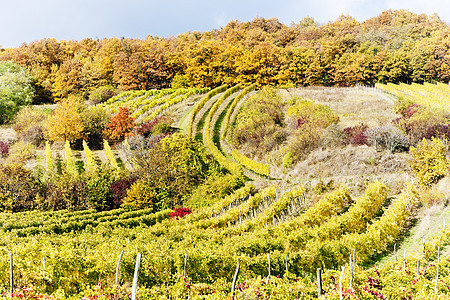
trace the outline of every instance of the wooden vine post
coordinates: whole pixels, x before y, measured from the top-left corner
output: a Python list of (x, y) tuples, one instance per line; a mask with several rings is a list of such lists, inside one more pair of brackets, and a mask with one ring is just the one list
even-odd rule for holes
[(186, 281), (187, 277), (187, 250), (185, 250), (184, 265), (184, 271), (183, 275)]
[(394, 252), (395, 262), (397, 262), (397, 254), (396, 247), (396, 243), (394, 243)]
[(270, 256), (271, 255), (267, 254), (268, 260), (268, 275), (266, 279), (266, 284), (268, 284), (271, 274), (271, 265)]
[(420, 259), (418, 259), (417, 262), (416, 271), (416, 275), (419, 275), (420, 271)]
[(232, 298), (235, 299), (234, 292), (237, 280), (239, 274), (240, 264), (240, 259), (238, 256), (237, 260), (237, 264), (235, 272), (233, 278), (231, 290)]
[(318, 296), (319, 298), (322, 294), (322, 283), (321, 268), (317, 268), (317, 280), (318, 292)]
[(403, 261), (403, 267), (405, 271), (406, 269), (406, 249), (404, 250)]
[(139, 272), (141, 260), (141, 253), (138, 253), (136, 258), (136, 262), (134, 274), (133, 280), (132, 291), (132, 295), (131, 300), (136, 300), (137, 296), (137, 285)]
[(124, 252), (123, 248), (120, 254), (116, 269), (115, 282), (116, 286), (119, 286), (119, 279), (120, 267), (122, 259)]
[(343, 298), (343, 290), (342, 285), (345, 269), (345, 267), (342, 267), (342, 269), (339, 282), (339, 299), (342, 300)]
[(350, 277), (350, 281), (349, 288), (352, 289), (353, 277), (353, 258), (351, 253), (350, 256), (349, 261)]
[(287, 274), (289, 272), (288, 267), (288, 258), (286, 254), (285, 259), (285, 268)]
[(438, 248), (437, 257), (436, 272), (436, 276), (434, 290), (436, 294), (438, 292), (437, 287), (438, 287), (439, 275), (439, 271), (440, 255), (440, 249), (441, 243), (439, 243)]
[(11, 297), (13, 297), (14, 289), (13, 272), (13, 255), (11, 251), (10, 256), (10, 293)]

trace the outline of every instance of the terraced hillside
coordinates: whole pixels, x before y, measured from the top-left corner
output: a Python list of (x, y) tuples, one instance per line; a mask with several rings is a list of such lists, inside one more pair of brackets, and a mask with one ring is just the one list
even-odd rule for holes
[[(99, 212), (95, 210), (0, 213), (0, 255), (6, 258), (0, 266), (1, 292), (8, 292), (10, 287), (8, 274), (10, 266), (6, 259), (12, 252), (14, 285), (22, 297), (57, 294), (63, 290), (66, 298), (94, 297), (123, 298), (131, 292), (137, 254), (142, 254), (138, 278), (138, 296), (147, 299), (170, 299), (181, 297), (196, 299), (216, 299), (264, 297), (314, 299), (321, 293), (326, 298), (350, 297), (392, 299), (404, 297), (423, 298), (429, 295), (445, 299), (450, 285), (448, 247), (450, 232), (443, 220), (450, 221), (445, 201), (435, 207), (425, 201), (407, 161), (409, 153), (378, 149), (370, 143), (359, 144), (351, 139), (354, 131), (370, 134), (399, 117), (392, 108), (391, 95), (387, 97), (374, 88), (308, 88), (257, 90), (255, 86), (222, 86), (212, 90), (188, 89), (124, 92), (101, 106), (114, 112), (120, 107), (128, 107), (138, 123), (145, 123), (164, 113), (171, 115), (174, 124), (182, 124), (186, 133), (200, 141), (223, 168), (236, 176), (246, 175), (247, 182), (244, 186), (216, 199), (212, 205), (191, 211), (179, 208), (156, 211), (152, 208), (129, 211), (123, 208)], [(86, 143), (83, 151), (76, 151), (67, 146), (65, 150), (37, 150), (37, 163), (42, 166), (44, 179), (57, 169), (75, 167), (75, 174), (86, 174), (106, 165), (120, 173), (132, 169), (122, 150), (112, 150), (106, 142), (103, 151), (91, 151)], [(262, 111), (259, 117), (265, 122), (275, 115), (281, 121), (273, 125), (284, 134), (278, 145), (263, 154), (251, 142), (236, 143), (237, 128), (246, 121), (246, 111), (258, 106), (262, 102), (277, 109)], [(310, 136), (321, 142), (289, 165), (285, 164), (285, 158), (292, 144), (303, 139), (309, 123), (319, 128), (324, 119), (331, 120), (322, 131), (316, 131)], [(435, 186), (441, 200), (449, 196), (445, 177)], [(317, 272), (320, 267), (323, 284), (319, 292)], [(339, 144), (343, 138), (335, 133), (346, 133), (347, 144)], [(403, 289), (397, 287), (401, 281)]]

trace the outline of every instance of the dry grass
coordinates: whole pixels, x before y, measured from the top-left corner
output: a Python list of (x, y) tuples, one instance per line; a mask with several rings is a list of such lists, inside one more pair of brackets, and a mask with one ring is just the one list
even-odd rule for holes
[(276, 169), (272, 168), (274, 177), (281, 178), (280, 184), (288, 186), (293, 184), (304, 183), (313, 187), (320, 181), (327, 182), (332, 179), (336, 185), (345, 184), (355, 195), (359, 195), (364, 192), (367, 183), (373, 181), (377, 180), (389, 186), (392, 194), (399, 193), (404, 183), (412, 179), (412, 175), (407, 160), (407, 154), (401, 153), (393, 154), (387, 151), (377, 152), (374, 147), (360, 146), (348, 146), (343, 148), (327, 149), (321, 149), (314, 151), (307, 156), (305, 160), (299, 162), (291, 169), (287, 170), (281, 167)]
[(0, 141), (4, 141), (6, 142), (14, 140), (17, 138), (17, 134), (16, 133), (13, 129), (12, 127), (4, 125), (0, 126)]
[[(347, 146), (345, 147), (319, 149), (312, 152), (290, 169), (272, 167), (272, 176), (281, 179), (280, 184), (287, 187), (292, 184), (305, 183), (312, 188), (320, 181), (325, 183), (332, 179), (336, 186), (343, 184), (349, 187), (353, 194), (358, 195), (363, 193), (368, 182), (378, 180), (390, 187), (392, 195), (398, 193), (405, 182), (413, 178), (407, 160), (408, 154), (404, 153), (393, 154), (387, 151), (377, 152), (374, 147), (360, 146)], [(392, 104), (369, 89), (359, 88), (344, 88), (306, 87), (280, 90), (280, 96), (288, 102), (290, 98), (299, 97), (328, 106), (340, 116), (339, 126), (343, 128), (364, 123), (371, 127), (383, 125), (398, 117), (391, 109)], [(274, 152), (267, 155), (280, 164), (278, 153)]]
[(370, 127), (375, 127), (390, 121), (398, 117), (392, 110), (389, 102), (375, 94), (370, 90), (362, 88), (342, 88), (310, 87), (298, 88), (283, 90), (280, 92), (283, 97), (299, 97), (322, 104), (327, 105), (339, 115), (341, 127), (353, 126), (363, 122)]

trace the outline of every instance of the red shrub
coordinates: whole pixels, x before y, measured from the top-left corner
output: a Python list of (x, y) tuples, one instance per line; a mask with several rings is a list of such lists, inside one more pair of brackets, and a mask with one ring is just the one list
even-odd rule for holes
[(346, 136), (348, 143), (350, 143), (353, 145), (368, 145), (369, 143), (368, 136), (367, 134), (368, 126), (362, 123), (363, 124), (355, 125), (357, 126), (348, 127), (343, 130), (345, 136)]
[(412, 104), (403, 110), (402, 115), (402, 116), (406, 118), (410, 118), (421, 109), (421, 106), (417, 104)]
[(298, 119), (297, 120), (296, 128), (294, 129), (297, 129), (301, 127), (301, 126), (305, 124), (309, 121), (307, 116), (303, 117), (302, 117)]
[(118, 208), (120, 207), (122, 203), (122, 199), (126, 196), (127, 191), (131, 186), (137, 179), (133, 177), (127, 177), (111, 183), (110, 188), (111, 192), (113, 196), (113, 204), (112, 202), (113, 207), (111, 208)]
[(187, 215), (193, 212), (191, 210), (190, 208), (176, 208), (175, 211), (170, 214), (170, 219), (174, 218), (178, 219)]
[(0, 142), (0, 157), (6, 157), (8, 155), (9, 151), (9, 144), (7, 142), (1, 141)]
[(136, 133), (145, 137), (147, 137), (152, 134), (153, 131), (156, 125), (161, 124), (166, 124), (170, 125), (174, 121), (172, 119), (166, 116), (159, 116), (148, 122), (142, 124), (138, 127), (136, 129)]
[(132, 130), (135, 125), (134, 120), (136, 119), (130, 116), (127, 108), (120, 107), (118, 112), (116, 116), (112, 117), (107, 125), (104, 133), (108, 140), (112, 142), (118, 142), (124, 140), (124, 138), (133, 135)]
[(446, 125), (435, 124), (435, 125), (429, 127), (426, 131), (421, 138), (421, 139), (426, 138), (426, 139), (430, 139), (433, 137), (439, 138), (443, 138), (450, 139), (450, 124)]

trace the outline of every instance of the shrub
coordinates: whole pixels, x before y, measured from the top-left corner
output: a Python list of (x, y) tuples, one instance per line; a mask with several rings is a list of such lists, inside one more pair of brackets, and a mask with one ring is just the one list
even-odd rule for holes
[(374, 145), (378, 151), (385, 149), (393, 153), (398, 152), (408, 151), (409, 147), (411, 146), (411, 142), (408, 136), (404, 134), (401, 130), (391, 125), (386, 125), (380, 127), (374, 128), (367, 131), (368, 140), (370, 141), (370, 144)]
[(244, 184), (244, 178), (241, 176), (230, 174), (222, 175), (218, 174), (209, 177), (205, 182), (198, 186), (192, 194), (188, 200), (186, 204), (191, 207), (197, 208), (211, 205), (218, 200), (230, 194), (235, 190), (243, 186)]
[(31, 171), (18, 164), (9, 164), (0, 166), (0, 210), (14, 211), (14, 212), (34, 209), (35, 207), (34, 199), (40, 188), (39, 183)]
[(450, 162), (445, 155), (446, 149), (444, 143), (440, 140), (434, 138), (430, 141), (423, 139), (421, 144), (418, 144), (417, 147), (411, 147), (410, 150), (411, 158), (409, 162), (414, 174), (415, 174), (418, 182), (423, 186), (428, 187), (437, 182), (446, 175), (449, 169)]
[(91, 106), (84, 110), (81, 115), (84, 127), (84, 135), (87, 143), (90, 148), (94, 150), (98, 150), (102, 149), (103, 142), (104, 138), (104, 131), (110, 119), (110, 114), (104, 109), (100, 106)]
[(285, 168), (290, 168), (292, 165), (294, 161), (294, 154), (292, 152), (288, 152), (283, 156), (282, 163)]
[(422, 136), (422, 140), (423, 138), (427, 139), (436, 138), (449, 139), (450, 141), (450, 124), (446, 125), (440, 124), (435, 124), (428, 128), (424, 136)]
[(128, 109), (120, 106), (118, 114), (110, 118), (109, 122), (106, 126), (106, 128), (104, 131), (105, 137), (111, 142), (119, 142), (124, 140), (125, 138), (133, 135), (132, 131), (135, 125), (134, 120), (136, 119), (129, 115)]
[(172, 80), (171, 87), (175, 89), (180, 88), (187, 88), (190, 86), (189, 77), (186, 75), (176, 74), (173, 78)]
[(35, 108), (28, 106), (22, 108), (14, 118), (14, 129), (16, 133), (20, 136), (24, 132), (34, 127), (39, 126), (39, 127), (44, 126), (45, 122), (49, 116), (53, 112), (50, 110), (46, 110)]
[(4, 157), (8, 156), (9, 150), (9, 143), (2, 141), (0, 141), (0, 157)]
[[(168, 133), (171, 129), (170, 125), (173, 123), (173, 119), (169, 117), (165, 116), (159, 116), (157, 117), (156, 117), (152, 120), (148, 122), (141, 124), (140, 126), (136, 128), (136, 133), (145, 137), (147, 137), (150, 135), (155, 134)], [(164, 126), (161, 128), (157, 129), (155, 128), (159, 126)]]
[(30, 143), (37, 147), (39, 147), (45, 140), (44, 133), (45, 129), (44, 126), (38, 125), (33, 127), (32, 127), (22, 133), (18, 138), (23, 141), (27, 143)]
[(329, 107), (325, 105), (317, 104), (313, 102), (301, 99), (296, 99), (297, 104), (290, 106), (287, 110), (287, 116), (290, 118), (295, 120), (295, 129), (297, 129), (308, 123), (321, 128), (325, 128), (331, 125), (339, 122), (339, 118), (337, 114)]
[(33, 144), (21, 141), (19, 141), (15, 143), (9, 148), (9, 155), (7, 159), (8, 162), (12, 164), (20, 164), (22, 165), (26, 163), (26, 161), (34, 157), (36, 148)]
[(88, 101), (93, 105), (105, 102), (106, 101), (117, 94), (116, 90), (113, 86), (109, 85), (105, 85), (107, 86), (102, 86), (90, 92)]
[(231, 143), (237, 148), (242, 148), (243, 144), (247, 144), (251, 147), (250, 151), (255, 155), (264, 154), (283, 142), (286, 137), (283, 126), (284, 117), (283, 112), (283, 105), (280, 98), (273, 89), (267, 88), (250, 97), (245, 103), (236, 118), (235, 123), (232, 128), (230, 138)]
[(124, 142), (125, 151), (127, 159), (147, 185), (153, 187), (155, 191), (155, 200), (154, 204), (157, 209), (176, 207), (181, 205), (184, 197), (189, 194), (196, 187), (212, 174), (217, 171), (217, 167), (211, 156), (206, 150), (203, 145), (190, 137), (177, 133), (166, 137), (161, 140), (161, 136), (152, 136), (147, 139), (140, 138), (141, 140), (135, 144), (129, 143), (128, 147)]
[(59, 210), (64, 209), (77, 210), (88, 209), (90, 206), (88, 200), (86, 185), (86, 181), (79, 177), (75, 177), (67, 173), (63, 167), (62, 174), (50, 179), (46, 184), (45, 190), (38, 204), (40, 209), (45, 210)]
[(48, 118), (52, 111), (48, 109), (44, 110), (31, 107), (28, 106), (21, 109), (14, 119), (14, 129), (18, 135), (18, 140), (21, 140), (25, 142), (31, 143), (37, 147), (39, 147), (44, 141), (45, 122)]
[(178, 219), (183, 217), (187, 215), (192, 213), (191, 209), (189, 208), (178, 208), (174, 210), (176, 211), (171, 212), (170, 215), (169, 219), (174, 219), (172, 218)]
[(344, 146), (349, 143), (348, 142), (348, 137), (338, 124), (332, 124), (324, 130), (322, 137), (322, 146), (325, 147), (337, 147)]
[(393, 121), (394, 125), (410, 136), (411, 140), (416, 143), (422, 139), (427, 136), (429, 129), (435, 126), (439, 126), (448, 124), (449, 120), (448, 116), (444, 112), (440, 111), (435, 111), (431, 109), (427, 108), (423, 108), (410, 116), (412, 117), (405, 117), (397, 119)]
[(172, 129), (171, 125), (166, 123), (159, 123), (155, 125), (153, 129), (153, 134), (157, 135), (159, 134), (163, 134), (170, 133)]
[(330, 191), (334, 190), (334, 181), (332, 180), (330, 180), (326, 183), (324, 183), (321, 179), (314, 187), (314, 191), (319, 195), (321, 195), (327, 192), (332, 192)]
[(90, 206), (98, 211), (106, 210), (113, 208), (113, 199), (110, 187), (111, 185), (111, 173), (112, 173), (109, 169), (101, 168), (98, 172), (90, 174), (86, 180), (86, 184), (87, 200)]
[(394, 104), (394, 112), (403, 116), (404, 117), (408, 116), (407, 115), (405, 112), (406, 110), (412, 106), (417, 106), (417, 104), (416, 104), (410, 100), (402, 98), (403, 97), (398, 97)]
[(132, 184), (132, 185), (127, 191), (126, 197), (124, 198), (121, 206), (127, 209), (136, 209), (153, 208), (157, 195), (156, 191), (153, 187), (143, 180), (138, 180)]
[(110, 208), (116, 209), (114, 208), (119, 208), (123, 202), (123, 200), (126, 196), (127, 195), (127, 191), (137, 179), (134, 177), (125, 177), (127, 178), (120, 179), (111, 183), (110, 185), (110, 189), (112, 196), (112, 207)]
[(344, 128), (343, 132), (348, 142), (349, 143), (353, 145), (367, 145), (369, 144), (369, 140), (367, 134), (368, 126), (362, 123), (361, 124), (350, 127)]
[(323, 130), (320, 128), (313, 126), (305, 125), (307, 126), (303, 126), (301, 130), (297, 130), (291, 137), (284, 149), (283, 166), (287, 167), (300, 160), (305, 158), (309, 153), (320, 146), (322, 142), (321, 138)]
[(413, 103), (405, 108), (401, 113), (403, 117), (407, 118), (411, 118), (411, 117), (422, 109), (422, 106), (421, 106), (417, 104)]

